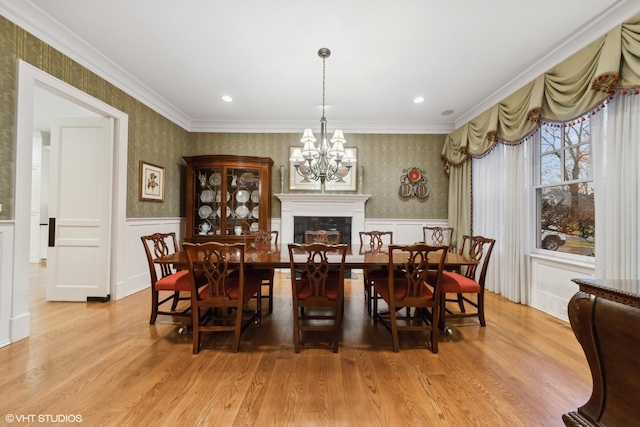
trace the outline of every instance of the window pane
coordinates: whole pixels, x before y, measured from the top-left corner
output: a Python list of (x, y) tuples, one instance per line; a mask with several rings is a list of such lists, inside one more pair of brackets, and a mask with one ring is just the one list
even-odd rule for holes
[(540, 237), (538, 241), (539, 248), (581, 255), (594, 256), (595, 241), (594, 202), (594, 190), (592, 182), (548, 187), (538, 190), (540, 229)]
[(543, 125), (540, 130), (541, 140), (540, 153), (545, 153), (551, 151), (557, 150), (561, 148), (561, 139), (562, 129), (558, 127), (552, 127), (547, 125)]
[(565, 150), (565, 179), (568, 180), (589, 179), (590, 175), (590, 147), (588, 144), (584, 144)]
[(574, 124), (567, 124), (565, 127), (565, 146), (570, 147), (568, 146), (586, 143), (590, 141), (590, 120), (584, 120)]
[(540, 182), (542, 185), (562, 182), (561, 168), (560, 155), (559, 153), (554, 153), (550, 154), (546, 154), (541, 156), (540, 161)]

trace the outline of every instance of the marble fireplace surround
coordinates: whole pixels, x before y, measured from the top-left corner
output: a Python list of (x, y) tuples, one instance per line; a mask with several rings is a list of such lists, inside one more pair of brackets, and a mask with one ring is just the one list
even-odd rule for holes
[(294, 239), (294, 217), (351, 217), (351, 242), (359, 242), (359, 231), (365, 230), (365, 203), (372, 195), (352, 194), (308, 194), (282, 193), (274, 195), (281, 201), (281, 226), (279, 239), (281, 243), (292, 243)]

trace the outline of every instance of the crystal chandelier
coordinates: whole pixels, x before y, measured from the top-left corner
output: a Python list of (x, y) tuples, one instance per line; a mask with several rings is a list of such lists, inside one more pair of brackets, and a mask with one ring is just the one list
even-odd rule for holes
[(305, 129), (301, 141), (303, 148), (294, 148), (290, 160), (295, 167), (298, 174), (306, 179), (319, 180), (323, 189), (325, 181), (340, 181), (349, 174), (351, 168), (357, 161), (353, 150), (343, 148), (346, 142), (342, 130), (337, 129), (330, 141), (332, 145), (327, 142), (327, 136), (325, 112), (325, 60), (332, 54), (328, 48), (322, 48), (317, 52), (323, 62), (322, 111), (319, 146), (315, 145), (316, 140), (310, 128)]

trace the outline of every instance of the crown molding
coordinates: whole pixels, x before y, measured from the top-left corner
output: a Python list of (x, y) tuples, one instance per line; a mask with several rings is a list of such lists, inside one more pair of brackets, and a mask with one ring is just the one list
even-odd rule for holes
[(531, 66), (467, 112), (460, 116), (455, 122), (455, 129), (472, 120), (524, 86), (574, 54), (614, 28), (640, 12), (640, 0), (620, 0), (588, 24), (551, 50)]
[[(304, 128), (320, 129), (318, 121), (228, 121), (192, 120), (190, 130), (192, 132), (216, 132), (239, 133), (301, 133)], [(448, 134), (455, 130), (453, 121), (447, 122), (354, 122), (333, 120), (328, 123), (332, 129), (342, 129), (345, 133), (372, 134)]]
[(30, 2), (22, 0), (1, 0), (0, 5), (0, 13), (9, 20), (94, 73), (125, 92), (188, 131), (192, 120), (186, 115), (108, 58)]

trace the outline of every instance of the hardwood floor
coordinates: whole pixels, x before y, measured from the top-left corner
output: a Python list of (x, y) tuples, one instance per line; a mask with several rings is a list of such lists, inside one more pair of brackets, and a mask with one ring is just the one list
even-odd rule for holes
[(300, 354), (293, 353), (290, 281), (285, 274), (276, 273), (274, 312), (269, 316), (265, 308), (262, 325), (252, 325), (242, 336), (239, 354), (230, 352), (231, 334), (204, 335), (202, 352), (192, 355), (190, 337), (177, 334), (177, 321), (160, 315), (156, 325), (149, 325), (150, 293), (142, 291), (123, 300), (106, 303), (72, 303), (44, 302), (43, 269), (34, 265), (31, 280), (31, 337), (0, 349), (0, 415), (81, 415), (82, 425), (99, 426), (183, 425), (236, 426), (562, 426), (561, 415), (585, 404), (591, 393), (591, 378), (584, 355), (568, 324), (527, 306), (517, 305), (491, 293), (487, 295), (487, 328), (478, 327), (477, 319), (463, 319), (448, 322), (455, 332), (449, 337), (441, 336), (438, 355), (430, 352), (427, 335), (402, 334), (400, 353), (391, 352), (391, 334), (380, 325), (374, 326), (366, 312), (361, 279), (348, 280), (343, 333), (338, 354), (332, 353), (320, 335), (307, 335)]

